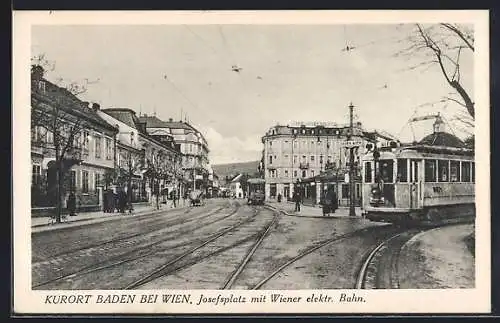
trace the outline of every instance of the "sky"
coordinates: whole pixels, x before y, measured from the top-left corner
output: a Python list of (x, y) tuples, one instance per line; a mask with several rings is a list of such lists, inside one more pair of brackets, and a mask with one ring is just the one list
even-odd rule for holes
[[(366, 128), (384, 130), (404, 140), (419, 139), (431, 130), (432, 122), (422, 122), (411, 127), (407, 123), (410, 117), (440, 111), (449, 121), (461, 107), (452, 102), (421, 106), (431, 102), (436, 102), (453, 91), (446, 83), (437, 65), (414, 69), (409, 68), (422, 61), (423, 56), (395, 57), (395, 53), (409, 44), (403, 40), (414, 28), (410, 25), (147, 25), (59, 26), (33, 26), (32, 31), (32, 57), (41, 54), (54, 63), (54, 69), (45, 76), (52, 81), (87, 83), (87, 91), (80, 96), (83, 100), (100, 103), (102, 108), (113, 107), (127, 107), (143, 114), (155, 115), (161, 119), (187, 120), (200, 130), (209, 143), (211, 164), (259, 160), (262, 148), (261, 138), (270, 127), (295, 121), (328, 121), (340, 123), (348, 123), (348, 105), (353, 102), (356, 118)], [(472, 94), (473, 60), (464, 52), (461, 67), (462, 80)], [(466, 134), (450, 120), (450, 131), (463, 138)], [(231, 69), (233, 65), (242, 69), (236, 72)], [(346, 46), (355, 48), (346, 52)]]

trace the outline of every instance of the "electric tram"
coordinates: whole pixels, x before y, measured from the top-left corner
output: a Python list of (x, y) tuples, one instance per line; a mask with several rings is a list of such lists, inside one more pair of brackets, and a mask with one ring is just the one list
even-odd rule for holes
[(265, 199), (265, 195), (264, 191), (265, 187), (265, 180), (261, 178), (252, 178), (247, 180), (248, 204), (251, 205), (260, 205), (264, 204)]
[(377, 147), (373, 144), (367, 144), (368, 151), (363, 158), (362, 185), (363, 208), (367, 219), (374, 221), (393, 222), (391, 223), (427, 224), (436, 225), (470, 219), (475, 216), (475, 173), (474, 150), (465, 148), (461, 143), (459, 139), (450, 134), (435, 129), (434, 133), (424, 138), (421, 142), (405, 145), (399, 145), (393, 142), (387, 147)]

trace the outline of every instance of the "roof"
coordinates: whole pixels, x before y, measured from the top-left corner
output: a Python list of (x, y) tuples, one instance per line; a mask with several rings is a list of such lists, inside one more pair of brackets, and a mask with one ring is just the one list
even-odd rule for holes
[(247, 180), (248, 183), (253, 184), (261, 184), (265, 183), (265, 180), (261, 178), (251, 178)]
[(190, 124), (186, 122), (180, 121), (164, 121), (160, 119), (155, 116), (150, 116), (144, 115), (139, 117), (139, 120), (146, 123), (146, 127), (149, 128), (159, 128), (182, 129), (191, 130), (198, 133), (199, 133), (204, 140), (206, 143), (206, 141), (202, 133), (195, 128)]
[(464, 142), (457, 137), (453, 135), (446, 132), (435, 132), (428, 135), (423, 138), (423, 139), (418, 143), (422, 145), (439, 146), (451, 147), (460, 148), (464, 148), (465, 146)]
[[(88, 103), (81, 100), (75, 95), (68, 90), (62, 87), (60, 87), (44, 78), (32, 79), (32, 86), (31, 91), (32, 99), (39, 100), (49, 105), (59, 106), (63, 110), (79, 118), (84, 118), (91, 122), (109, 130), (118, 131), (118, 129), (101, 118), (94, 109), (88, 107)], [(45, 91), (39, 90), (36, 82), (41, 81), (45, 82)]]
[(140, 121), (133, 110), (128, 108), (109, 108), (107, 109), (102, 109), (103, 112), (120, 121), (133, 128), (140, 130), (141, 128), (139, 125)]

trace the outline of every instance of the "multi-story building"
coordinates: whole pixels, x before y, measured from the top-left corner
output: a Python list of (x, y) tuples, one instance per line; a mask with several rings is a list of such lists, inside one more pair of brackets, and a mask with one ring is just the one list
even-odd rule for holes
[(175, 121), (171, 118), (167, 121), (163, 121), (155, 116), (142, 115), (138, 118), (146, 124), (148, 134), (152, 136), (172, 136), (177, 148), (181, 153), (182, 157), (182, 167), (184, 171), (184, 178), (190, 188), (203, 189), (208, 193), (209, 183), (209, 175), (210, 165), (208, 156), (209, 150), (207, 142), (203, 135), (198, 130), (188, 123), (180, 121)]
[(62, 197), (62, 205), (66, 201), (66, 197), (72, 190), (77, 198), (77, 206), (81, 209), (99, 209), (102, 204), (101, 192), (102, 181), (107, 173), (113, 172), (115, 160), (114, 154), (115, 148), (115, 136), (118, 132), (117, 128), (103, 120), (97, 112), (98, 106), (94, 104), (91, 108), (88, 102), (83, 102), (69, 91), (50, 82), (44, 78), (43, 67), (33, 65), (31, 77), (31, 120), (32, 184), (32, 207), (55, 207), (58, 203), (58, 198)]
[[(285, 198), (292, 198), (294, 189), (309, 179), (333, 170), (338, 176), (343, 178), (348, 171), (349, 165), (349, 152), (345, 145), (349, 135), (349, 126), (334, 123), (322, 122), (313, 122), (309, 123), (297, 123), (290, 125), (277, 125), (270, 128), (262, 138), (262, 143), (264, 144), (263, 157), (266, 198), (275, 198), (280, 194)], [(371, 133), (363, 129), (361, 123), (354, 123), (352, 139), (360, 141), (359, 148), (354, 149), (354, 155), (355, 165), (359, 165), (367, 142), (374, 142), (374, 133), (382, 141), (394, 140), (391, 136), (382, 135), (375, 132)], [(359, 176), (359, 167), (356, 168)]]

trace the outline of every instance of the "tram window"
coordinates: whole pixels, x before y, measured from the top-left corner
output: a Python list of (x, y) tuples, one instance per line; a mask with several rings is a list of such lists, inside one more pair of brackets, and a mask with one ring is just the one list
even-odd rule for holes
[(472, 163), (463, 161), (461, 165), (461, 182), (471, 182), (471, 164)]
[(472, 171), (472, 182), (475, 182), (475, 163), (473, 162), (471, 163)]
[(449, 180), (449, 161), (447, 160), (438, 160), (438, 164), (439, 176), (438, 181), (441, 182), (448, 182)]
[(365, 162), (365, 183), (371, 183), (372, 181), (372, 166), (371, 162)]
[(407, 182), (408, 180), (408, 170), (407, 159), (398, 159), (397, 163), (397, 181), (400, 182)]
[(392, 183), (393, 181), (393, 161), (391, 160), (381, 160), (379, 164), (380, 171), (380, 175), (383, 182), (388, 183)]
[(428, 182), (436, 182), (436, 160), (425, 160), (425, 181)]
[(450, 161), (450, 181), (453, 182), (458, 182), (460, 179), (460, 162), (458, 161)]

